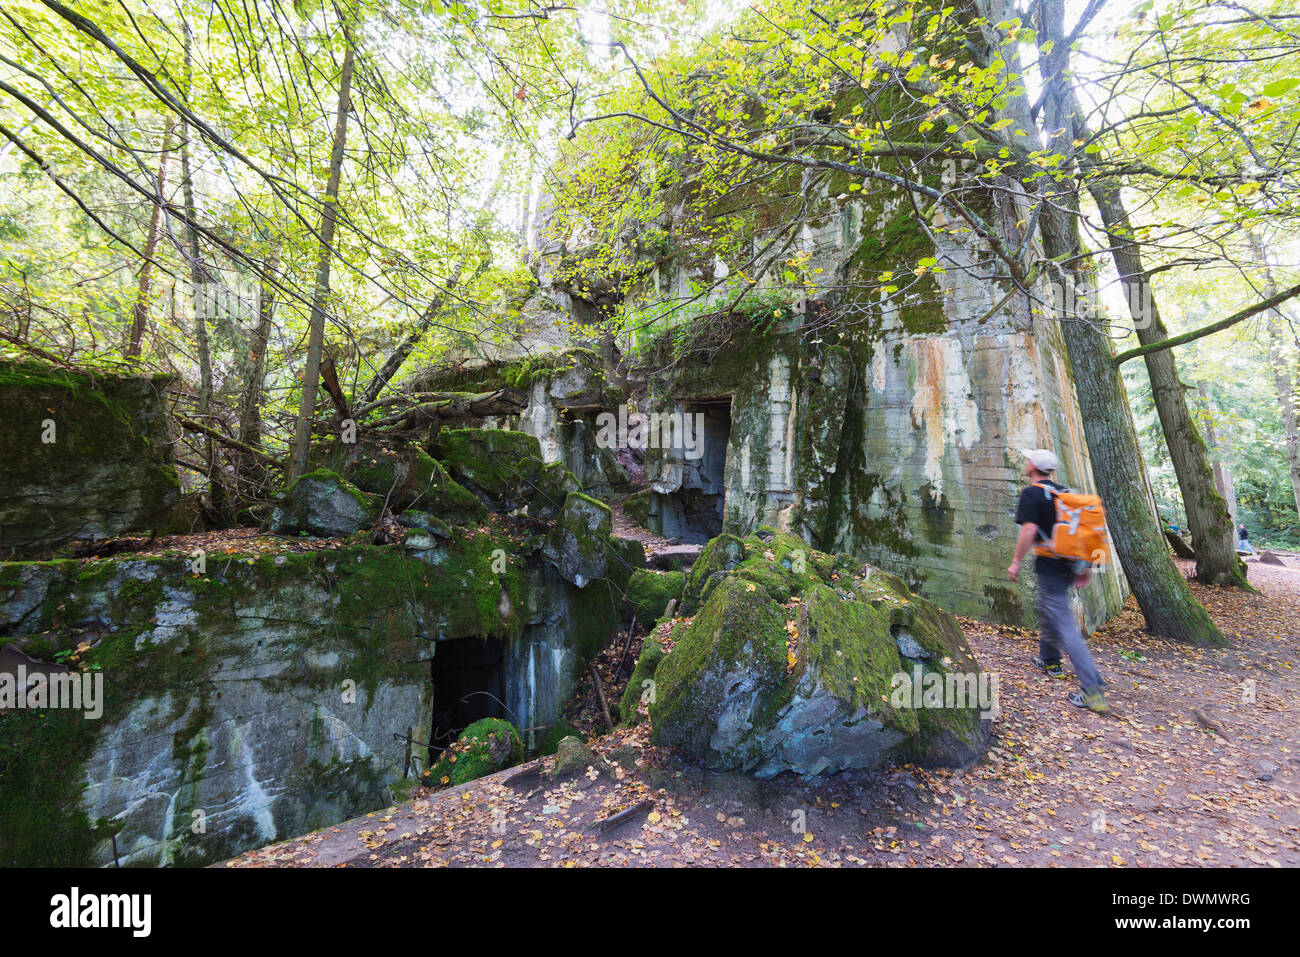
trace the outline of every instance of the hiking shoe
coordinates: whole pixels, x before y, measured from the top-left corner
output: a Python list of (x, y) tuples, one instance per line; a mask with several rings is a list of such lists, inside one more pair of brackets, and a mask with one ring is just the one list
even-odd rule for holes
[(1105, 697), (1100, 691), (1088, 694), (1078, 691), (1072, 691), (1068, 697), (1069, 703), (1080, 708), (1085, 708), (1099, 714), (1111, 714), (1111, 709)]
[(1035, 667), (1044, 672), (1050, 677), (1057, 678), (1065, 678), (1066, 674), (1063, 669), (1059, 661), (1049, 664), (1045, 664), (1039, 655), (1031, 656), (1031, 662)]

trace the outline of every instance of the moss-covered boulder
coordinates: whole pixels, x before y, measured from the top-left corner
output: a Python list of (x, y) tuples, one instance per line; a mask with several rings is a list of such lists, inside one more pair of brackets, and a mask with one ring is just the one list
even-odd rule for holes
[(904, 760), (937, 765), (965, 765), (975, 760), (986, 745), (996, 700), (996, 682), (982, 673), (953, 617), (912, 593), (896, 578), (847, 557), (815, 552), (793, 535), (772, 534), (743, 540), (744, 559), (717, 577), (696, 616), (655, 670), (653, 700), (649, 707), (655, 743), (672, 746), (714, 768), (746, 770), (764, 778), (788, 770), (810, 775)]
[(562, 463), (554, 462), (545, 466), (536, 480), (526, 511), (530, 517), (545, 522), (554, 522), (559, 515), (569, 494), (581, 490), (576, 478)]
[(679, 571), (665, 571), (637, 570), (632, 573), (628, 581), (626, 592), (627, 599), (639, 621), (646, 623), (658, 620), (672, 599), (681, 599), (686, 577), (686, 573)]
[(552, 486), (558, 478), (553, 474), (544, 476), (547, 466), (542, 457), (538, 439), (525, 433), (507, 430), (472, 428), (440, 431), (430, 450), (453, 477), (493, 510), (507, 512), (528, 506), (538, 494), (539, 484), (544, 480)]
[(555, 765), (551, 776), (556, 780), (569, 780), (586, 774), (589, 768), (594, 768), (598, 772), (605, 770), (606, 764), (584, 741), (581, 737), (569, 736), (558, 741)]
[(515, 726), (504, 719), (484, 718), (469, 725), (431, 768), (424, 773), (425, 784), (435, 787), (456, 785), (465, 783), (520, 763), (524, 755), (522, 740)]
[(548, 537), (544, 551), (545, 556), (554, 566), (562, 577), (580, 588), (605, 575), (609, 559), (612, 518), (610, 508), (602, 502), (577, 492), (568, 495), (554, 527)]
[(293, 535), (304, 534), (321, 537), (341, 537), (349, 535), (373, 524), (377, 511), (370, 498), (335, 472), (322, 468), (303, 475), (291, 482), (282, 492), (272, 513), (271, 526), (276, 533)]
[(716, 537), (709, 542), (694, 563), (685, 583), (683, 608), (686, 613), (693, 613), (707, 596), (710, 589), (730, 570), (737, 567), (745, 557), (745, 543), (734, 535), (724, 534)]
[(333, 441), (313, 448), (313, 462), (338, 474), (362, 491), (384, 499), (394, 511), (417, 510), (429, 513), (452, 525), (467, 525), (481, 520), (487, 512), (483, 503), (450, 476), (441, 464), (416, 444), (364, 437), (355, 443)]
[(543, 756), (548, 756), (556, 753), (559, 743), (563, 739), (572, 736), (582, 740), (586, 738), (581, 730), (567, 720), (561, 719), (549, 728), (542, 738), (538, 748), (538, 753)]
[(645, 528), (649, 528), (650, 518), (651, 498), (652, 494), (649, 489), (642, 489), (630, 495), (623, 501), (622, 506), (625, 513), (632, 521)]
[(27, 555), (50, 551), (74, 539), (103, 539), (134, 531), (165, 530), (180, 493), (180, 483), (172, 460), (169, 418), (163, 392), (168, 379), (83, 374), (36, 363), (0, 361), (0, 542), (0, 556)]

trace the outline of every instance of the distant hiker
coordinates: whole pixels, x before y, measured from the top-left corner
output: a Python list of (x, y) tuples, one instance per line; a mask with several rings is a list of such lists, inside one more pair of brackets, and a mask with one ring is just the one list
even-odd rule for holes
[[(1060, 462), (1053, 453), (1045, 449), (1025, 450), (1025, 474), (1031, 484), (1021, 491), (1014, 519), (1020, 526), (1013, 561), (1007, 570), (1011, 580), (1018, 581), (1020, 566), (1031, 546), (1035, 546), (1035, 565), (1039, 594), (1037, 608), (1041, 631), (1039, 653), (1030, 661), (1052, 677), (1065, 677), (1061, 664), (1062, 653), (1069, 655), (1082, 690), (1069, 693), (1069, 703), (1103, 714), (1111, 712), (1102, 690), (1102, 681), (1070, 604), (1070, 587), (1086, 587), (1091, 580), (1092, 562), (1086, 557), (1109, 547), (1097, 545), (1095, 536), (1099, 527), (1104, 538), (1104, 515), (1097, 497), (1076, 495), (1054, 480)], [(1068, 521), (1058, 518), (1058, 501), (1069, 511)], [(1087, 546), (1081, 556), (1080, 545)]]
[(1249, 536), (1247, 528), (1244, 523), (1239, 526), (1238, 532), (1239, 538), (1239, 550), (1248, 552), (1253, 554), (1255, 551), (1249, 540)]

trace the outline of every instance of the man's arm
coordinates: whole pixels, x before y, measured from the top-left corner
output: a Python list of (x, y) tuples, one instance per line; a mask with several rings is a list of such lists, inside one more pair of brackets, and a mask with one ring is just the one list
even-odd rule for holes
[(1034, 522), (1026, 522), (1020, 525), (1020, 529), (1017, 539), (1013, 561), (1008, 569), (1008, 574), (1013, 581), (1018, 581), (1018, 577), (1020, 566), (1024, 558), (1036, 537), (1039, 528)]

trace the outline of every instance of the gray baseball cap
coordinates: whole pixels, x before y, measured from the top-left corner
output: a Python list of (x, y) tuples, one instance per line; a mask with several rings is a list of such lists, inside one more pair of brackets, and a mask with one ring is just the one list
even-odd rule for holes
[(1059, 461), (1056, 455), (1049, 450), (1043, 449), (1027, 449), (1022, 451), (1022, 455), (1038, 470), (1047, 473), (1054, 472), (1059, 469)]

